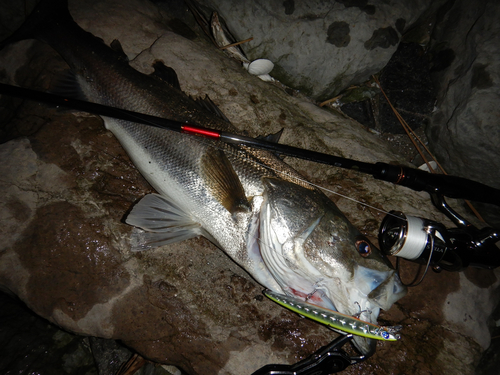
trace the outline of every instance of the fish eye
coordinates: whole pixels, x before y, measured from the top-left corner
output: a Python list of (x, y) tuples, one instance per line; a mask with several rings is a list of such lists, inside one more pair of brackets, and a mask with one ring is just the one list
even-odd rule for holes
[(371, 245), (368, 241), (364, 239), (359, 239), (361, 240), (357, 240), (355, 243), (356, 248), (361, 256), (366, 257), (370, 255), (372, 250)]

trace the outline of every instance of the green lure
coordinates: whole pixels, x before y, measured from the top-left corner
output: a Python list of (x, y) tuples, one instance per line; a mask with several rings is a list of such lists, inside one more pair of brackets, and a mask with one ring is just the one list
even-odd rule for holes
[(265, 290), (264, 294), (273, 301), (288, 309), (301, 315), (326, 325), (341, 333), (345, 334), (349, 333), (367, 338), (388, 341), (395, 341), (400, 339), (400, 335), (395, 333), (401, 329), (401, 326), (391, 327), (393, 326), (380, 326), (331, 310), (316, 306), (292, 297), (274, 292), (269, 290)]

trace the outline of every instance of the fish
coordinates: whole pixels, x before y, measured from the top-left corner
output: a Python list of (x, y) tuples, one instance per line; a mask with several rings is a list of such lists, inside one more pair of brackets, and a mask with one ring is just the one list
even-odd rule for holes
[[(203, 235), (221, 249), (259, 283), (268, 290), (375, 324), (381, 309), (387, 310), (405, 294), (406, 290), (388, 259), (364, 236), (349, 221), (333, 202), (319, 189), (310, 184), (296, 171), (274, 153), (234, 144), (224, 144), (208, 139), (165, 130), (137, 123), (103, 117), (105, 126), (118, 140), (138, 170), (157, 192), (144, 197), (130, 210), (125, 222), (135, 227), (130, 242), (132, 251), (145, 251)], [(16, 32), (0, 44), (0, 49), (21, 40), (34, 38), (49, 44), (70, 66), (72, 84), (77, 87), (79, 98), (100, 104), (138, 112), (226, 132), (235, 132), (235, 128), (209, 99), (193, 99), (181, 90), (175, 71), (158, 61), (153, 64), (155, 72), (147, 76), (131, 67), (119, 43), (115, 41), (108, 47), (102, 40), (81, 28), (72, 18), (66, 0), (42, 0)], [(375, 350), (375, 341), (364, 337), (355, 337), (354, 344), (363, 355), (371, 355)]]

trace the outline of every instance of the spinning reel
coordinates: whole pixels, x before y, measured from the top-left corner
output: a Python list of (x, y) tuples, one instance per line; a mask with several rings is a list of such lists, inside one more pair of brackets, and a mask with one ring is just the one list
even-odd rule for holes
[(379, 233), (379, 240), (381, 251), (387, 255), (391, 255), (421, 264), (427, 264), (426, 272), (429, 265), (436, 273), (442, 270), (451, 271), (460, 271), (467, 267), (473, 267), (487, 269), (494, 269), (500, 265), (500, 249), (495, 245), (500, 239), (500, 234), (491, 228), (478, 229), (463, 218), (446, 203), (442, 195), (431, 194), (432, 202), (442, 212), (457, 226), (447, 229), (443, 224), (427, 219), (412, 216), (396, 211), (391, 211), (383, 220)]

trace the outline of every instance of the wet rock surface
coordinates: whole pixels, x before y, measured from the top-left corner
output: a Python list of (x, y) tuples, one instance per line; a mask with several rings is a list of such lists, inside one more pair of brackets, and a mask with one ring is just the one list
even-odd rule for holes
[[(64, 329), (78, 334), (120, 340), (134, 351), (155, 362), (176, 365), (188, 374), (249, 374), (268, 363), (295, 363), (331, 341), (336, 335), (332, 331), (283, 309), (262, 297), (260, 285), (207, 240), (201, 238), (142, 253), (131, 253), (128, 241), (131, 228), (123, 223), (123, 217), (136, 201), (152, 190), (136, 170), (119, 144), (96, 117), (84, 114), (63, 112), (20, 100), (10, 100), (2, 96), (1, 101), (9, 131), (2, 134), (5, 142), (0, 146), (0, 189), (2, 193), (0, 215), (0, 288), (18, 296), (33, 311)], [(70, 2), (70, 10), (79, 24), (108, 43), (118, 37), (136, 68), (149, 73), (154, 59), (161, 59), (176, 70), (183, 90), (195, 96), (208, 94), (239, 129), (254, 135), (274, 133), (284, 126), (283, 143), (367, 161), (395, 162), (402, 160), (386, 144), (355, 122), (320, 108), (302, 95), (291, 95), (282, 86), (265, 83), (248, 74), (203, 38), (182, 30), (190, 39), (170, 31), (173, 19), (150, 3), (111, 1), (102, 2)], [(473, 373), (482, 353), (489, 346), (488, 317), (497, 302), (498, 273), (479, 271), (476, 275), (441, 273), (428, 275), (421, 286), (413, 289), (390, 310), (381, 314), (380, 324), (403, 325), (402, 341), (379, 343), (377, 353), (365, 363), (346, 369), (345, 374), (426, 373)], [(362, 232), (374, 238), (384, 214), (375, 209), (397, 209), (412, 215), (425, 217), (449, 224), (431, 205), (426, 195), (378, 181), (356, 173), (299, 161), (288, 161), (311, 181), (370, 205), (369, 207), (329, 192), (339, 207)], [(4, 81), (45, 90), (64, 64), (49, 48), (36, 42), (23, 42), (0, 53), (0, 67), (4, 67)], [(406, 263), (402, 273), (406, 281), (417, 269)], [(30, 68), (6, 69), (13, 60)], [(463, 211), (457, 201), (454, 206)]]

